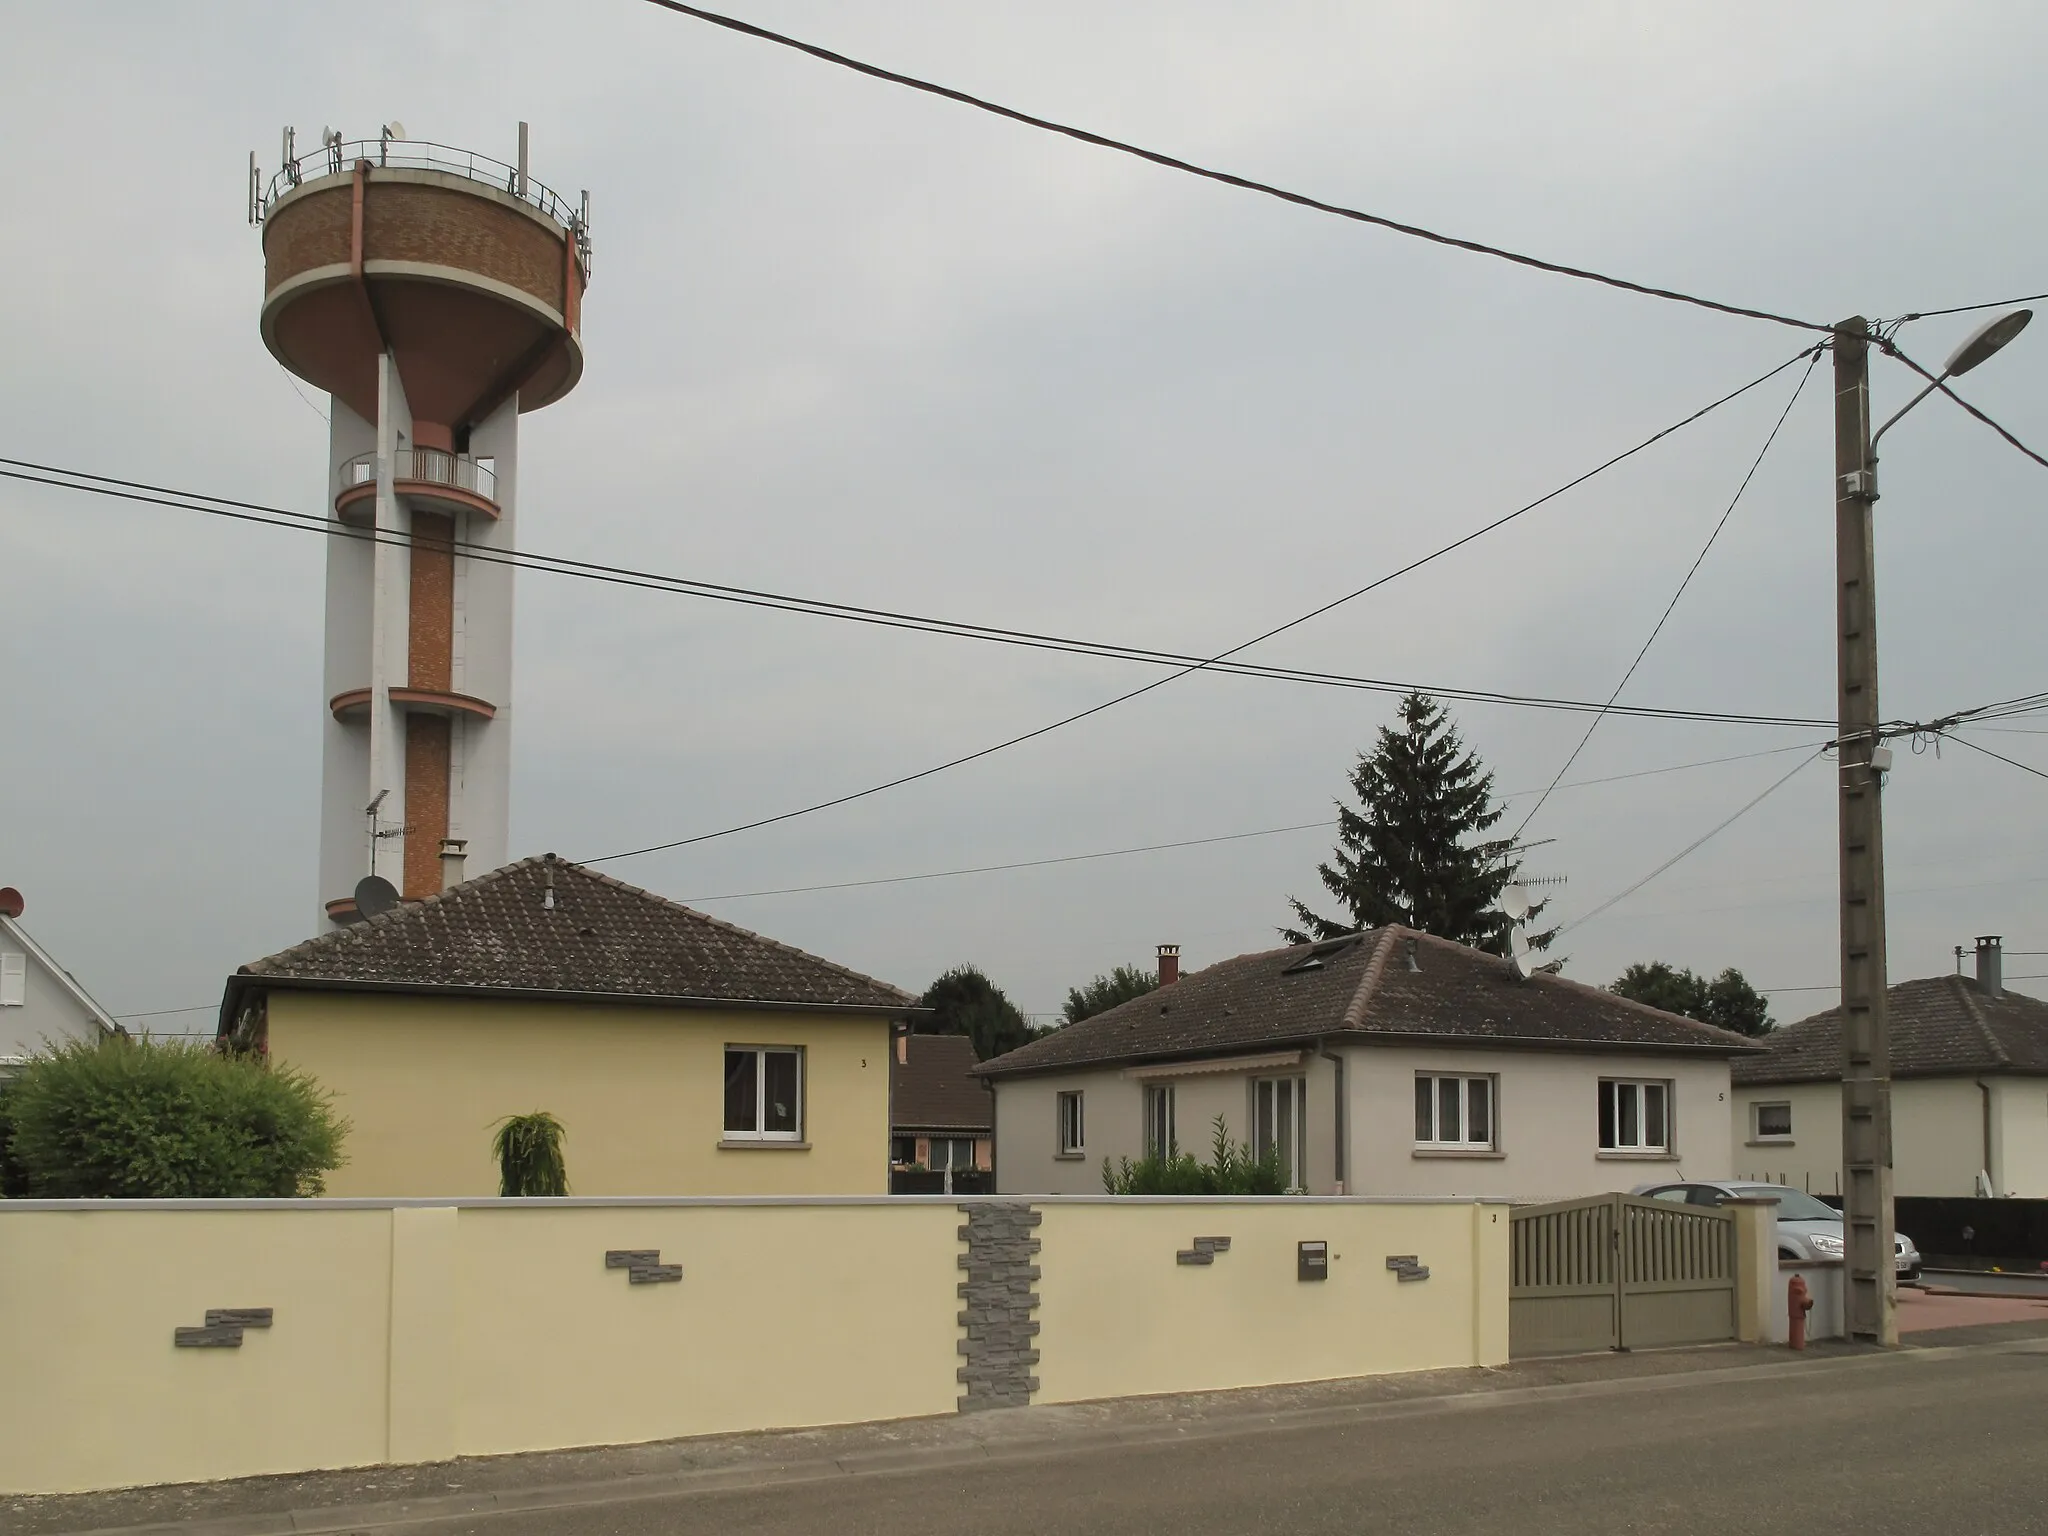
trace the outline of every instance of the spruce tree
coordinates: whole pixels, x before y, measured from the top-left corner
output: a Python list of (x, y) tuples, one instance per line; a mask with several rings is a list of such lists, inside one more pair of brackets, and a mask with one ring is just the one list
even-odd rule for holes
[[(1318, 866), (1322, 883), (1348, 914), (1342, 921), (1322, 917), (1297, 898), (1288, 898), (1301, 927), (1279, 930), (1288, 943), (1309, 943), (1368, 927), (1394, 923), (1505, 955), (1512, 924), (1496, 906), (1502, 889), (1515, 878), (1520, 864), (1508, 856), (1512, 840), (1483, 838), (1505, 814), (1493, 797), (1493, 775), (1463, 745), (1445, 708), (1421, 693), (1410, 693), (1399, 703), (1400, 730), (1381, 727), (1374, 751), (1361, 754), (1350, 778), (1358, 808), (1338, 802), (1338, 843), (1331, 862)], [(1531, 934), (1531, 944), (1540, 949), (1551, 934)]]

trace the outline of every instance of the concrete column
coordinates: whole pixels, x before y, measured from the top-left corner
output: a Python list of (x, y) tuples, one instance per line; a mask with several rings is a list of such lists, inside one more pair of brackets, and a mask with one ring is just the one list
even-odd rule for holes
[(442, 1461), (458, 1455), (456, 1393), (460, 1362), (457, 1338), (457, 1207), (398, 1207), (391, 1210), (392, 1228), (386, 1461), (397, 1464)]
[(1474, 1293), (1473, 1341), (1475, 1365), (1486, 1367), (1508, 1364), (1509, 1350), (1511, 1262), (1510, 1237), (1510, 1207), (1499, 1202), (1473, 1205), (1472, 1265)]
[(1735, 1218), (1736, 1338), (1744, 1343), (1764, 1343), (1773, 1341), (1773, 1306), (1780, 1278), (1777, 1255), (1777, 1199), (1768, 1197), (1738, 1197), (1724, 1201), (1724, 1208), (1731, 1210)]

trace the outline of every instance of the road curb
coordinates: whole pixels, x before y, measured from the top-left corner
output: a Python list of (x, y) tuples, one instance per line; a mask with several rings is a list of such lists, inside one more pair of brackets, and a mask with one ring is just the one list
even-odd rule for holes
[(992, 1442), (875, 1451), (541, 1485), (525, 1488), (115, 1527), (75, 1528), (47, 1536), (334, 1536), (500, 1514), (636, 1502), (662, 1498), (1015, 1462), (1091, 1450), (1105, 1451), (1169, 1444), (1195, 1444), (1260, 1434), (1586, 1398), (1638, 1395), (1686, 1386), (1717, 1386), (1790, 1374), (1814, 1375), (1866, 1370), (1901, 1361), (1931, 1361), (1984, 1352), (2048, 1354), (2048, 1340), (2039, 1338), (1798, 1359), (1589, 1381), (1489, 1388), (1411, 1398), (1226, 1414), (1195, 1420), (1119, 1426), (1091, 1423)]

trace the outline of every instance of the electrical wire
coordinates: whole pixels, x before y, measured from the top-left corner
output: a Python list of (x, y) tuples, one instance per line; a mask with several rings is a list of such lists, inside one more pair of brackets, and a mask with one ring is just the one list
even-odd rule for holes
[[(509, 550), (460, 539), (435, 541), (479, 562), (733, 604), (999, 644), (1263, 679), (1399, 695), (1414, 690), (1457, 701), (1579, 712), (1604, 708), (1595, 702), (1361, 676), (1215, 658), (982, 625), (733, 586), (528, 551)], [(414, 539), (405, 532), (356, 528), (326, 516), (0, 456), (0, 477), (251, 523), (410, 549)], [(1679, 710), (1653, 706), (1619, 706), (1612, 711), (1634, 717), (1807, 728), (1829, 724), (1819, 718), (1749, 715), (1726, 711)]]
[(1678, 864), (1761, 803), (1824, 753), (1824, 748), (1796, 763), (1792, 769), (1707, 832), (1623, 890), (1559, 930), (1556, 937), (1562, 937), (1609, 910)]
[(1928, 381), (1933, 387), (1982, 423), (1988, 426), (2017, 450), (2038, 464), (2048, 468), (2048, 458), (2031, 448), (2010, 431), (1982, 410), (1956, 393), (1946, 381), (1946, 377), (1935, 374), (1906, 354), (1889, 338), (1874, 336), (1869, 340), (1888, 355), (1903, 363)]
[(1450, 235), (1229, 173), (1037, 116), (959, 90), (878, 66), (740, 19), (673, 0), (649, 0), (653, 5), (730, 31), (788, 48), (841, 68), (947, 100), (1021, 124), (1139, 159), (1165, 168), (1424, 241), (1506, 261), (1524, 267), (1715, 312), (1819, 332), (1832, 332), (1832, 326), (1758, 309), (1734, 305), (1675, 290), (1643, 284)]
[(1819, 344), (1810, 350), (1808, 365), (1741, 482), (1656, 623), (1600, 711), (1596, 712), (1580, 739), (1546, 788), (1518, 825), (1511, 840), (1518, 840), (1548, 800), (1551, 791), (1572, 767), (1643, 662), (1721, 534), (1777, 438), (1803, 392), (1825, 347)]
[(2039, 293), (2000, 301), (1965, 305), (1929, 311), (1921, 311), (1906, 313), (1884, 324), (1896, 326), (1924, 319), (1998, 308), (2007, 308), (2019, 305), (2048, 300), (2048, 293)]
[(2048, 779), (2048, 773), (2020, 762), (1969, 740), (1959, 735), (1949, 735), (1945, 738), (1956, 742), (2034, 776)]
[(774, 825), (882, 793), (973, 762), (1093, 716), (1218, 663), (1375, 590), (1477, 540), (1629, 458), (1795, 364), (1806, 352), (1802, 350), (1749, 383), (1532, 501), (1339, 598), (1331, 600), (1212, 657), (1077, 712), (977, 750), (883, 782), (788, 811), (713, 831), (582, 860), (586, 863), (610, 862), (697, 844)]
[[(681, 898), (684, 905), (832, 891), (917, 882), (961, 876), (1035, 868), (1252, 839), (1334, 826), (1336, 822), (1327, 819), (1273, 828), (1047, 858), (889, 877), (874, 877), (826, 883)], [(1802, 743), (1789, 747), (1661, 767), (1553, 786), (1567, 790), (1683, 771), (1788, 752), (1815, 750), (1812, 743)], [(1509, 799), (1539, 792), (1528, 790), (1511, 792), (1501, 798)]]

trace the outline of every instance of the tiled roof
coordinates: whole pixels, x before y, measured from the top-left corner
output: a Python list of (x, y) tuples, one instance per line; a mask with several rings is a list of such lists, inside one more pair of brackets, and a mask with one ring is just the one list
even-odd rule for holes
[[(1953, 975), (1902, 982), (1887, 989), (1891, 1069), (1893, 1077), (1964, 1075), (1991, 1073), (2048, 1074), (2048, 1002), (2008, 991), (1992, 998), (1970, 977)], [(1840, 1080), (1841, 1072), (1841, 1015), (1838, 1007), (1782, 1027), (1763, 1039), (1764, 1054), (1737, 1064), (1731, 1076), (1738, 1085)]]
[(932, 1130), (993, 1132), (993, 1095), (987, 1086), (973, 1075), (976, 1058), (970, 1037), (955, 1035), (913, 1034), (904, 1040), (908, 1061), (892, 1061), (891, 1125), (900, 1132)]
[(892, 986), (588, 869), (547, 855), (513, 863), (423, 900), (346, 927), (241, 967), (230, 993), (269, 978), (295, 984), (522, 992), (915, 1010), (916, 998)]
[(1223, 1053), (1324, 1037), (1428, 1039), (1546, 1048), (1677, 1049), (1729, 1055), (1756, 1049), (1753, 1042), (1735, 1034), (1630, 1001), (1598, 988), (1543, 973), (1522, 981), (1509, 961), (1466, 946), (1394, 925), (1344, 939), (1241, 956), (1187, 975), (1170, 985), (1041, 1038), (980, 1066), (990, 1076)]

